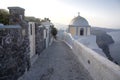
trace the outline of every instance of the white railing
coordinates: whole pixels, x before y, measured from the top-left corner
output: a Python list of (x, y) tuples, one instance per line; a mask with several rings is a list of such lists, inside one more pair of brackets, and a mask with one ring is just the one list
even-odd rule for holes
[(82, 63), (83, 65), (88, 71), (94, 80), (120, 80), (120, 67), (107, 59), (103, 57), (97, 53), (90, 49), (85, 46), (79, 42), (73, 39), (71, 35), (68, 33), (65, 33), (65, 32), (58, 35), (58, 39), (63, 40), (71, 47), (74, 53), (78, 58), (81, 64)]

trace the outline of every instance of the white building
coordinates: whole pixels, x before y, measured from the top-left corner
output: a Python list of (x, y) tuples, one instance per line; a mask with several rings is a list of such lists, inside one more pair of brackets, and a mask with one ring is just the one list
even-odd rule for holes
[(69, 30), (68, 30), (70, 34), (71, 34), (74, 39), (88, 47), (92, 49), (100, 54), (105, 57), (106, 57), (102, 50), (99, 48), (96, 42), (96, 36), (95, 35), (91, 35), (90, 33), (91, 29), (91, 27), (86, 19), (80, 16), (78, 12), (78, 16), (72, 19), (72, 20), (69, 25)]
[(71, 33), (72, 36), (85, 36), (90, 35), (90, 26), (87, 20), (79, 15), (79, 14), (78, 12), (78, 16), (72, 19), (72, 20), (69, 25), (69, 31), (68, 29), (69, 33)]
[(46, 40), (46, 49), (50, 44), (51, 46), (51, 44), (53, 40), (52, 41), (53, 38), (51, 36), (51, 25), (54, 25), (48, 20), (41, 22), (42, 26), (43, 26), (47, 29), (44, 30), (44, 37)]

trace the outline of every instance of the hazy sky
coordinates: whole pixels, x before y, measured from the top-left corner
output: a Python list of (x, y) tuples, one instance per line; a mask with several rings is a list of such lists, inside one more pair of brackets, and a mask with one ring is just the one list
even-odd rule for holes
[(65, 24), (69, 25), (68, 24), (70, 23), (71, 19), (78, 15), (77, 13), (80, 12), (80, 15), (88, 20), (89, 24), (92, 26), (106, 27), (120, 28), (120, 0), (0, 0), (0, 8), (4, 8), (7, 9), (7, 7), (12, 6), (18, 6), (22, 7), (26, 9), (25, 14), (27, 16), (33, 16), (41, 18), (47, 17), (51, 19), (52, 21), (53, 22)]

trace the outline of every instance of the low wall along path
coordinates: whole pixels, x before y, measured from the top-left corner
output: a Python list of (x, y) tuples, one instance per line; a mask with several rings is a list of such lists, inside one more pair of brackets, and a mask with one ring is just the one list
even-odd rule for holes
[(70, 46), (72, 50), (79, 60), (79, 62), (83, 64), (83, 65), (88, 71), (94, 80), (120, 80), (120, 67), (114, 63), (110, 61), (106, 58), (103, 57), (97, 53), (90, 49), (85, 46), (79, 42), (73, 39), (71, 35), (67, 33), (62, 33), (64, 34), (60, 34), (58, 37), (58, 39), (60, 39), (64, 41)]

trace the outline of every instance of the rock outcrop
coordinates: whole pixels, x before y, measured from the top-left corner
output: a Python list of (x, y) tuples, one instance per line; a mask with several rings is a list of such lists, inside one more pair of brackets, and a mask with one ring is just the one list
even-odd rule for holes
[(105, 33), (107, 32), (100, 30), (93, 30), (92, 29), (91, 34), (96, 35), (96, 41), (97, 45), (101, 48), (108, 58), (109, 60), (113, 61), (113, 59), (110, 54), (109, 49), (109, 45), (115, 42), (113, 41), (112, 37)]

